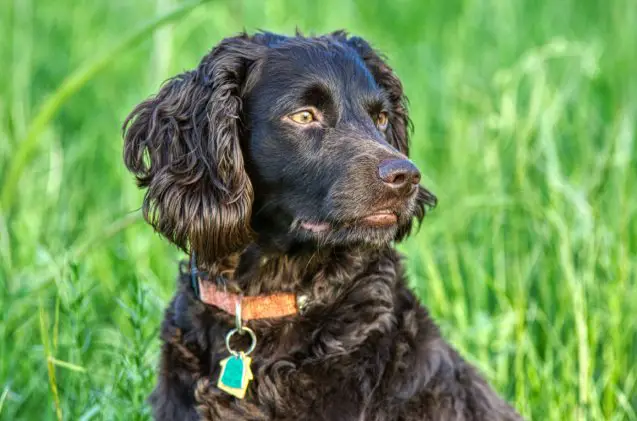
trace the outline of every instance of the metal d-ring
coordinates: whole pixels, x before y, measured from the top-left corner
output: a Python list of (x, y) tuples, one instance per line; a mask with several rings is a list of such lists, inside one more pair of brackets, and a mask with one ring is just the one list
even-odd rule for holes
[(251, 339), (251, 343), (247, 351), (243, 352), (243, 355), (247, 356), (255, 349), (257, 340), (256, 335), (251, 329), (246, 326), (243, 326), (242, 321), (241, 313), (242, 305), (242, 296), (239, 296), (235, 303), (235, 321), (236, 327), (229, 331), (225, 338), (225, 342), (227, 350), (233, 355), (238, 355), (238, 352), (233, 350), (230, 345), (230, 341), (232, 336), (236, 333), (242, 335), (246, 332), (250, 335)]
[(234, 328), (229, 331), (225, 338), (225, 342), (227, 350), (234, 356), (238, 355), (239, 353), (231, 348), (230, 343), (231, 337), (236, 333), (244, 334), (242, 332), (246, 332), (250, 335), (251, 341), (249, 348), (242, 354), (246, 356), (253, 352), (256, 346), (257, 341), (256, 336), (253, 330), (245, 326), (241, 326), (240, 328)]

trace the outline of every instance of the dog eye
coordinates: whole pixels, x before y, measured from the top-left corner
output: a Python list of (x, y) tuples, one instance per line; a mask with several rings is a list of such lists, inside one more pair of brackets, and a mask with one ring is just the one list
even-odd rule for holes
[(377, 115), (376, 120), (375, 122), (378, 129), (382, 131), (386, 130), (388, 125), (388, 116), (386, 112), (382, 112)]
[(303, 125), (305, 125), (313, 122), (317, 120), (312, 112), (308, 110), (303, 110), (301, 111), (300, 111), (290, 115), (289, 118), (296, 123)]

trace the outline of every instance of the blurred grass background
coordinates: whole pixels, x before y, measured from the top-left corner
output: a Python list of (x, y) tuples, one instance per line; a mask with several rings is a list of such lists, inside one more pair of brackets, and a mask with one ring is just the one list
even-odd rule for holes
[(296, 27), (314, 34), (342, 28), (363, 36), (385, 52), (406, 86), (414, 122), (413, 156), (425, 174), (424, 183), (439, 195), (440, 203), (416, 235), (402, 246), (408, 257), (412, 283), (441, 325), (445, 334), (527, 418), (541, 420), (637, 420), (637, 172), (635, 136), (637, 117), (637, 2), (633, 0), (432, 0), (210, 1), (200, 6), (176, 1), (1, 0), (0, 7), (0, 393), (0, 420), (140, 420), (150, 418), (145, 398), (153, 386), (158, 349), (157, 332), (164, 307), (173, 291), (179, 254), (139, 219), (140, 194), (122, 164), (120, 126), (126, 114), (168, 77), (192, 67), (218, 40), (246, 28), (292, 33)]

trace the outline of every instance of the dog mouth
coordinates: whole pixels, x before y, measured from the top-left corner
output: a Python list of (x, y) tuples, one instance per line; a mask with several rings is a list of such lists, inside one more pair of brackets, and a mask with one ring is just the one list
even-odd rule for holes
[(398, 215), (394, 212), (390, 210), (382, 210), (366, 216), (360, 220), (363, 224), (374, 227), (381, 227), (392, 226), (398, 223)]
[(398, 222), (398, 216), (396, 212), (388, 209), (383, 209), (357, 219), (336, 224), (323, 221), (301, 221), (299, 225), (304, 230), (316, 233), (321, 233), (329, 231), (335, 228), (346, 228), (352, 226), (361, 226), (375, 228), (386, 228), (395, 226)]
[(300, 227), (307, 231), (318, 233), (325, 232), (330, 230), (331, 226), (329, 223), (325, 222), (315, 222), (303, 221), (300, 223)]

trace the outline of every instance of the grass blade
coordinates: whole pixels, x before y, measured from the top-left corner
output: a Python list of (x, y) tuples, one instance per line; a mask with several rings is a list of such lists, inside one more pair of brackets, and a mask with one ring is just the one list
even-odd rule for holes
[(185, 3), (177, 8), (150, 21), (135, 31), (105, 53), (97, 58), (86, 63), (70, 74), (42, 105), (32, 122), (25, 136), (18, 144), (18, 148), (6, 172), (0, 206), (8, 213), (11, 209), (20, 175), (28, 164), (37, 149), (39, 136), (65, 102), (69, 98), (97, 74), (105, 68), (125, 51), (143, 40), (158, 28), (176, 19), (200, 5), (211, 0), (197, 0), (197, 1)]

